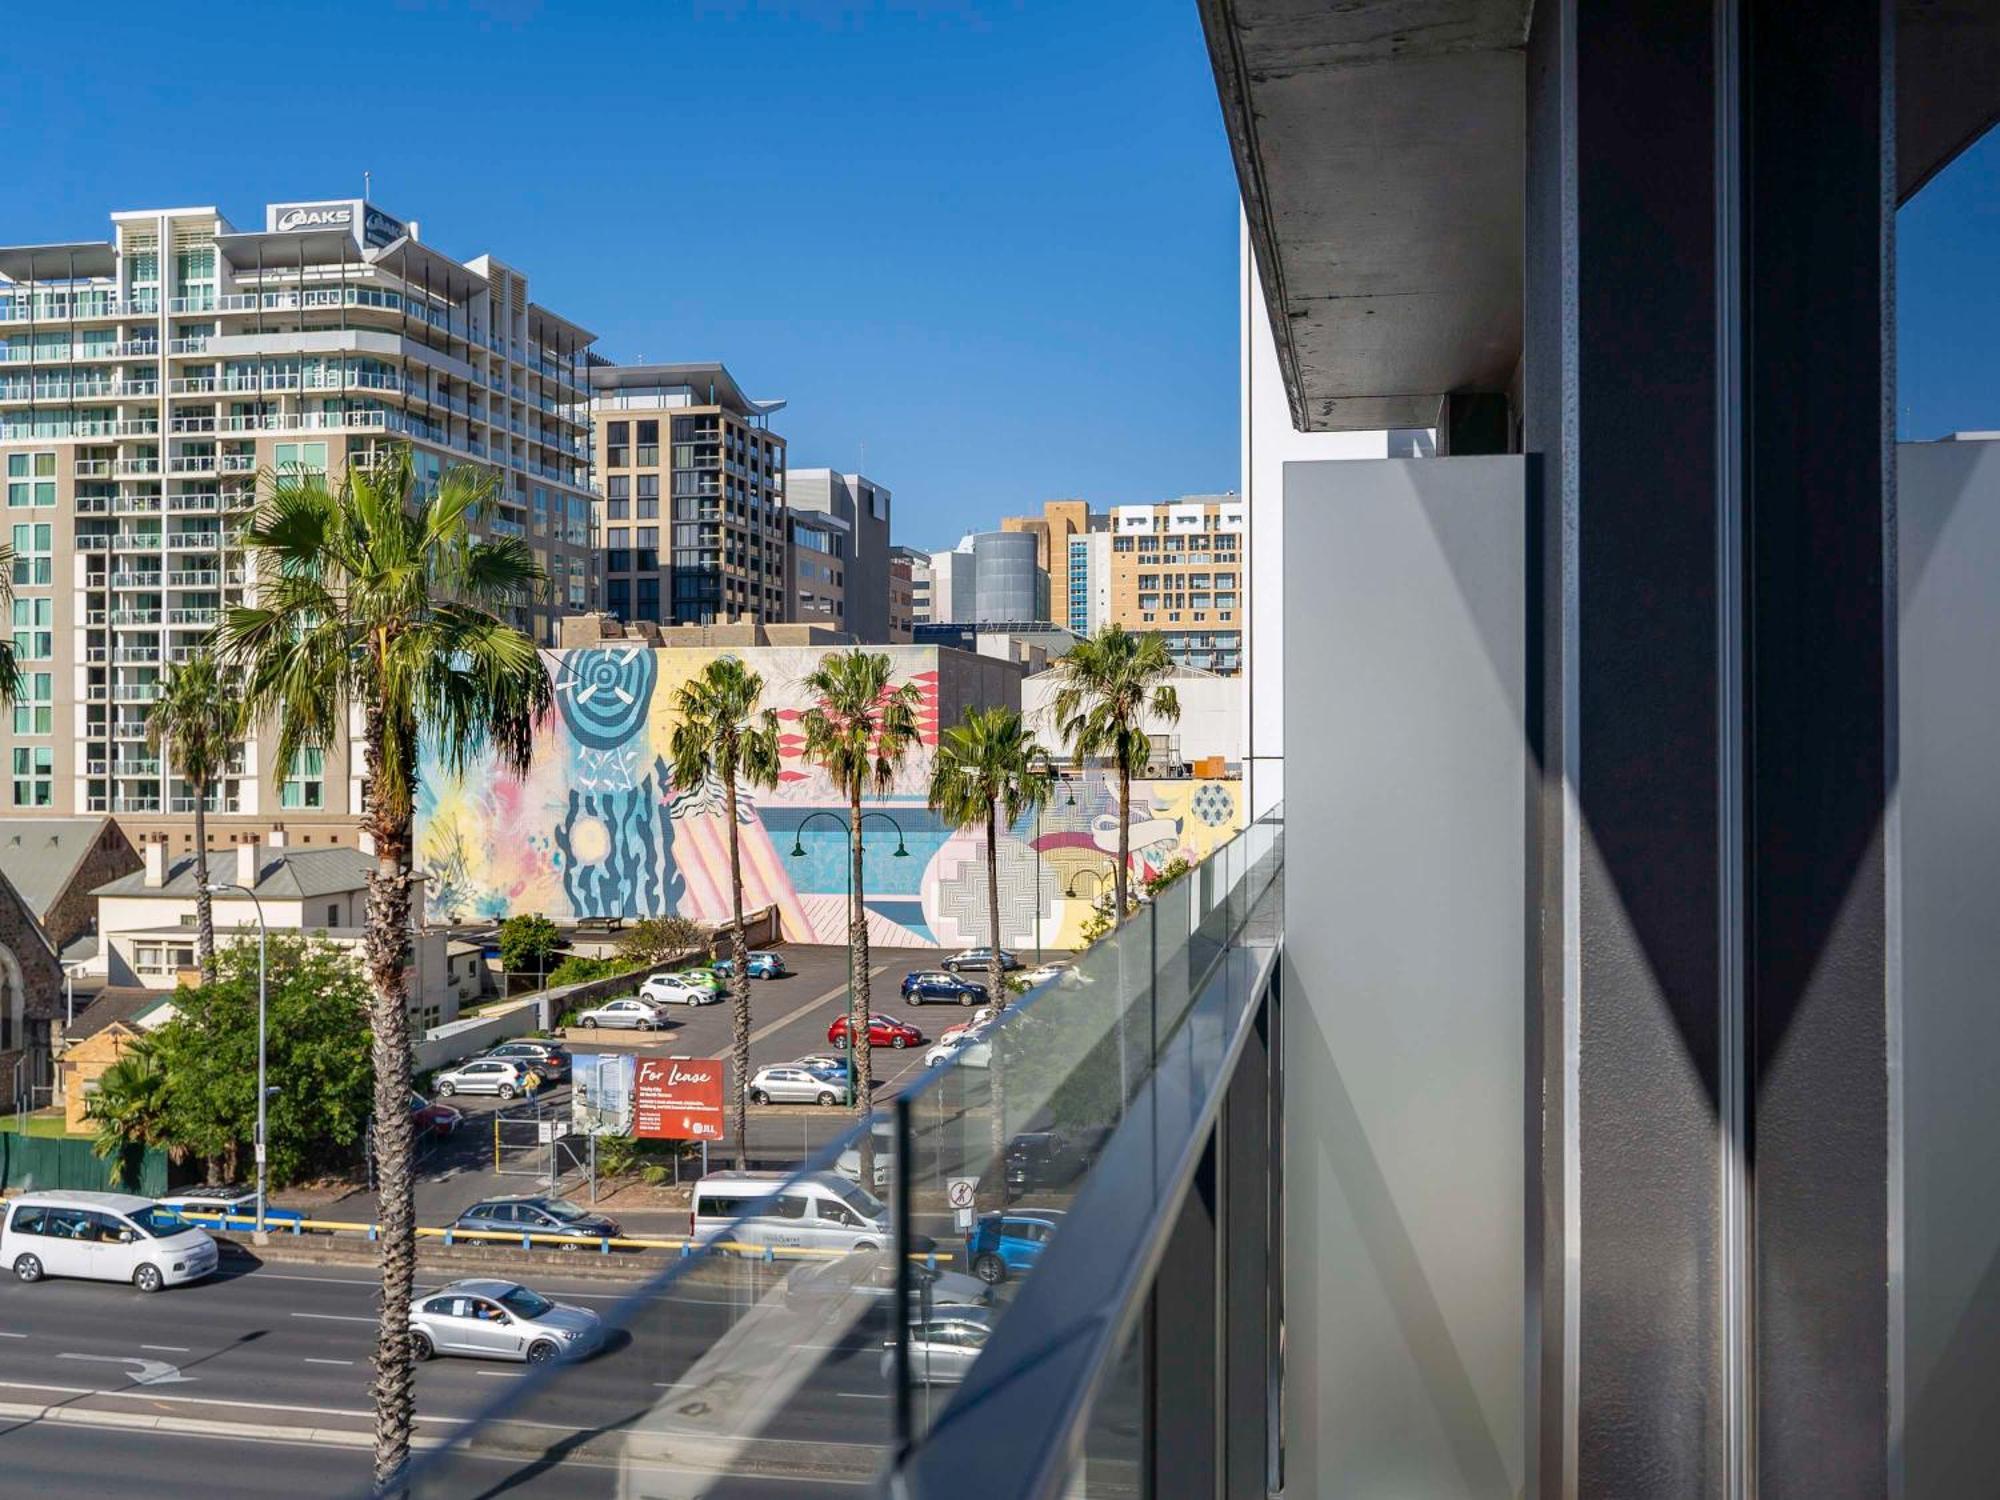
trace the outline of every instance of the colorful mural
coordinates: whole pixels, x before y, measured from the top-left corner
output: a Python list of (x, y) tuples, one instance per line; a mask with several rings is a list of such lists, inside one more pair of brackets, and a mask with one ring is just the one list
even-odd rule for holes
[[(825, 652), (820, 648), (651, 648), (637, 643), (545, 653), (558, 709), (539, 734), (534, 762), (525, 778), (503, 774), (487, 759), (455, 777), (431, 753), (424, 756), (417, 834), (431, 920), (461, 922), (539, 911), (560, 921), (679, 913), (714, 922), (729, 914), (728, 853), (719, 786), (674, 786), (668, 761), (677, 689), (716, 656), (734, 653), (761, 676), (784, 731), (781, 782), (771, 791), (744, 789), (738, 798), (746, 909), (777, 905), (788, 941), (835, 943), (845, 940), (847, 806), (817, 767), (804, 760), (797, 722), (810, 700), (801, 684)], [(871, 939), (884, 946), (963, 946), (985, 941), (986, 905), (984, 838), (948, 829), (924, 806), (949, 654), (930, 647), (889, 647), (898, 679), (918, 688), (923, 750), (910, 756), (888, 794), (863, 804), (863, 866)], [(1094, 771), (1072, 775), (1045, 811), (1004, 834), (1000, 852), (1003, 918), (1017, 923), (1004, 941), (1026, 947), (1053, 947), (1075, 947), (1093, 902), (1108, 891), (1117, 843), (1116, 792), (1110, 778)], [(1231, 780), (1135, 782), (1131, 846), (1134, 877), (1143, 878), (1178, 856), (1199, 860), (1241, 823), (1240, 788)]]

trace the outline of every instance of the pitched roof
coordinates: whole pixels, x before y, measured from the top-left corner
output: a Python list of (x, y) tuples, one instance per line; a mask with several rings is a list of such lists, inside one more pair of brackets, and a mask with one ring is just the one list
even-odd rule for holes
[[(373, 860), (356, 848), (286, 849), (263, 848), (260, 873), (254, 887), (255, 896), (266, 899), (302, 899), (364, 889)], [(143, 870), (131, 872), (95, 889), (98, 896), (192, 897), (197, 893), (192, 853), (171, 861), (162, 886), (147, 887)], [(210, 880), (235, 878), (234, 850), (210, 851)]]
[(67, 887), (80, 865), (96, 846), (110, 818), (99, 816), (35, 818), (8, 817), (0, 826), (0, 873), (4, 873), (40, 922), (55, 901)]
[(146, 989), (132, 986), (105, 986), (63, 1032), (66, 1042), (75, 1043), (121, 1022), (138, 1030), (141, 1018), (158, 1006), (170, 1000), (172, 992)]

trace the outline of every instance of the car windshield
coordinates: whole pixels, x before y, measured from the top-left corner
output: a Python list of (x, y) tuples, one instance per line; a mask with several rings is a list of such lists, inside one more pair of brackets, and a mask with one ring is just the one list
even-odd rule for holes
[(865, 1219), (874, 1220), (881, 1218), (886, 1212), (884, 1204), (857, 1184), (844, 1183), (839, 1190), (839, 1195), (846, 1204)]
[(553, 1309), (554, 1305), (550, 1300), (525, 1287), (517, 1286), (498, 1298), (501, 1304), (516, 1315), (529, 1320), (540, 1318)]
[(558, 1199), (550, 1199), (541, 1201), (540, 1206), (553, 1217), (562, 1222), (574, 1222), (590, 1217), (587, 1210), (566, 1200)]
[(161, 1238), (185, 1232), (188, 1227), (173, 1210), (156, 1204), (141, 1209), (124, 1216), (150, 1237)]

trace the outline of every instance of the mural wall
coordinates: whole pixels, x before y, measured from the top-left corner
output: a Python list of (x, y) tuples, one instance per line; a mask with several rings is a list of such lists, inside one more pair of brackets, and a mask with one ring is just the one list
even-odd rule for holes
[[(559, 710), (540, 733), (533, 767), (518, 780), (484, 761), (453, 777), (432, 754), (424, 757), (417, 835), (432, 921), (467, 922), (540, 911), (558, 920), (679, 913), (709, 922), (729, 916), (728, 852), (720, 786), (674, 786), (668, 761), (676, 691), (714, 657), (734, 654), (765, 679), (765, 700), (783, 727), (783, 770), (776, 790), (739, 792), (746, 910), (776, 904), (788, 941), (843, 943), (847, 885), (846, 802), (803, 756), (798, 717), (811, 703), (801, 684), (825, 652), (820, 648), (651, 648), (638, 643), (545, 653)], [(898, 679), (918, 688), (923, 748), (909, 757), (889, 795), (863, 804), (864, 883), (872, 942), (886, 946), (965, 946), (986, 940), (984, 836), (948, 830), (924, 805), (943, 704), (960, 713), (965, 685), (953, 672), (965, 659), (933, 647), (889, 647)], [(1108, 890), (1118, 841), (1115, 777), (1076, 772), (1045, 811), (1004, 834), (1000, 854), (1003, 920), (1020, 919), (1004, 941), (1020, 947), (1042, 947), (1074, 948), (1094, 900)], [(1197, 861), (1241, 824), (1240, 788), (1233, 780), (1135, 782), (1131, 847), (1135, 878), (1144, 878), (1178, 856)]]

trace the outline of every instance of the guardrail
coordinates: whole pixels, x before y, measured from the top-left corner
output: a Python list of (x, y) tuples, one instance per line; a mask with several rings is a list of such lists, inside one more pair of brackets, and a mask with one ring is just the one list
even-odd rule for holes
[[(526, 1249), (537, 1248), (575, 1249), (595, 1246), (606, 1256), (616, 1249), (671, 1250), (686, 1258), (704, 1251), (719, 1251), (765, 1261), (840, 1259), (852, 1251), (816, 1247), (764, 1245), (725, 1240), (701, 1240), (687, 1236), (600, 1236), (543, 1231), (464, 1230), (451, 1227), (418, 1226), (416, 1238), (439, 1240), (447, 1246), (470, 1242), (501, 1243)], [(265, 1232), (301, 1239), (307, 1231), (361, 1234), (371, 1243), (379, 1239), (379, 1223), (295, 1218), (273, 1219), (266, 1215)], [(206, 1229), (255, 1231), (255, 1215), (211, 1214), (176, 1211), (178, 1221)], [(934, 1270), (953, 1263), (953, 1254), (933, 1250), (909, 1254), (910, 1261)]]

